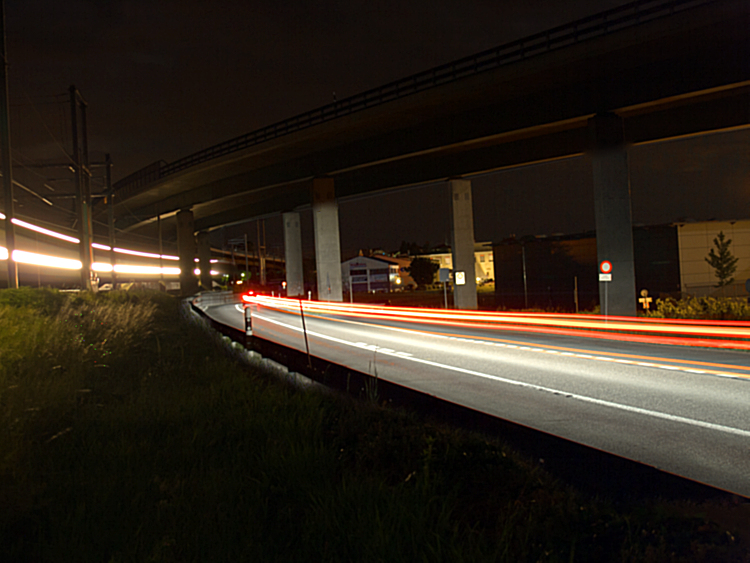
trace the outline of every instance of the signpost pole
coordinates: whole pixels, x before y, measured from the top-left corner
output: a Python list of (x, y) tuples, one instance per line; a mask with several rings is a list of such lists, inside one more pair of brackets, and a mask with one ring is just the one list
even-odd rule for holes
[(450, 270), (447, 268), (440, 268), (438, 272), (439, 277), (439, 281), (443, 283), (444, 287), (444, 305), (445, 309), (448, 309), (447, 294), (447, 283), (450, 277)]
[(605, 283), (605, 305), (604, 309), (605, 323), (607, 322), (608, 310), (608, 283)]
[(599, 281), (604, 283), (604, 298), (603, 311), (605, 323), (607, 322), (608, 312), (608, 284), (612, 279), (612, 262), (605, 260), (600, 263), (599, 272)]

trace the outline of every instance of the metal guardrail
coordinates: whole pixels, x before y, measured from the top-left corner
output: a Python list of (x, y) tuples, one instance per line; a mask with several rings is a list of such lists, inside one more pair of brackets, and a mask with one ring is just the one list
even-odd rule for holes
[(194, 304), (199, 307), (203, 307), (221, 305), (232, 303), (237, 303), (241, 302), (241, 294), (228, 291), (220, 291), (218, 292), (202, 292), (195, 296), (194, 300)]
[(144, 188), (160, 178), (162, 168), (167, 162), (160, 160), (149, 165), (131, 174), (114, 184), (114, 188), (119, 198), (126, 198), (139, 192), (139, 188)]
[[(661, 18), (699, 6), (714, 3), (720, 0), (637, 0), (628, 4), (535, 34), (410, 76), (321, 107), (218, 144), (168, 164), (155, 163), (115, 184), (118, 193), (125, 197), (136, 194), (138, 189), (157, 179), (165, 177), (206, 161), (225, 155), (344, 116), (506, 65)], [(158, 176), (153, 175), (156, 164)]]

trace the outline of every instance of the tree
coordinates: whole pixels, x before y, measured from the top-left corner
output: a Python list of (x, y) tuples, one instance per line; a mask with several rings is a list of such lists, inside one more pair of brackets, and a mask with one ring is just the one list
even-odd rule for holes
[(402, 240), (398, 253), (402, 255), (415, 255), (428, 252), (429, 250), (429, 242), (425, 242), (422, 246), (415, 242), (409, 242)]
[(433, 283), (435, 275), (439, 268), (439, 265), (435, 262), (428, 258), (422, 257), (413, 258), (407, 271), (417, 284), (418, 287), (423, 287)]
[(708, 257), (705, 258), (706, 262), (714, 268), (714, 273), (719, 281), (715, 287), (719, 288), (731, 284), (734, 280), (733, 275), (737, 268), (738, 258), (734, 257), (729, 248), (732, 241), (731, 239), (726, 239), (722, 230), (713, 241), (716, 248), (716, 252), (712, 247), (709, 252)]

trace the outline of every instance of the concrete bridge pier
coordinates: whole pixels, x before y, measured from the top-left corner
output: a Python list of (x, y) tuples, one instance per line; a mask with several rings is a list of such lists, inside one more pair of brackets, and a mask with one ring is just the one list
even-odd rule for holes
[(636, 316), (636, 294), (632, 229), (632, 222), (628, 154), (624, 141), (622, 118), (613, 113), (601, 113), (590, 119), (588, 123), (592, 148), (591, 153), (595, 206), (597, 254), (599, 264), (606, 260), (612, 264), (612, 281), (599, 281), (599, 293), (602, 314), (615, 315)]
[[(448, 181), (452, 211), (452, 256), (454, 279), (454, 306), (458, 309), (476, 310), (478, 306), (475, 267), (473, 212), (471, 186), (471, 180), (455, 179)], [(460, 284), (460, 280), (462, 276), (464, 284)]]
[(197, 243), (200, 274), (200, 285), (202, 290), (209, 291), (212, 289), (211, 267), (210, 261), (211, 255), (209, 236), (209, 232), (203, 231), (197, 234)]
[(312, 184), (312, 189), (314, 232), (317, 275), (318, 300), (343, 302), (340, 241), (338, 213), (338, 205), (335, 197), (334, 182), (333, 178), (314, 178)]
[(196, 246), (194, 226), (194, 217), (191, 209), (183, 209), (176, 214), (177, 224), (178, 252), (179, 257), (180, 273), (180, 291), (182, 296), (189, 296), (195, 294), (199, 288), (194, 274), (195, 264)]
[(287, 291), (287, 296), (291, 297), (304, 296), (303, 260), (301, 237), (300, 216), (298, 212), (288, 212), (282, 214), (284, 230), (284, 239)]

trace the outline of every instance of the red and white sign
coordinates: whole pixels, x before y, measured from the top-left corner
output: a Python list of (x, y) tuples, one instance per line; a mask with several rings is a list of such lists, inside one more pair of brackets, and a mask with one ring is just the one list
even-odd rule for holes
[(600, 267), (600, 272), (604, 274), (611, 274), (612, 272), (612, 266), (611, 262), (605, 260), (601, 262)]

